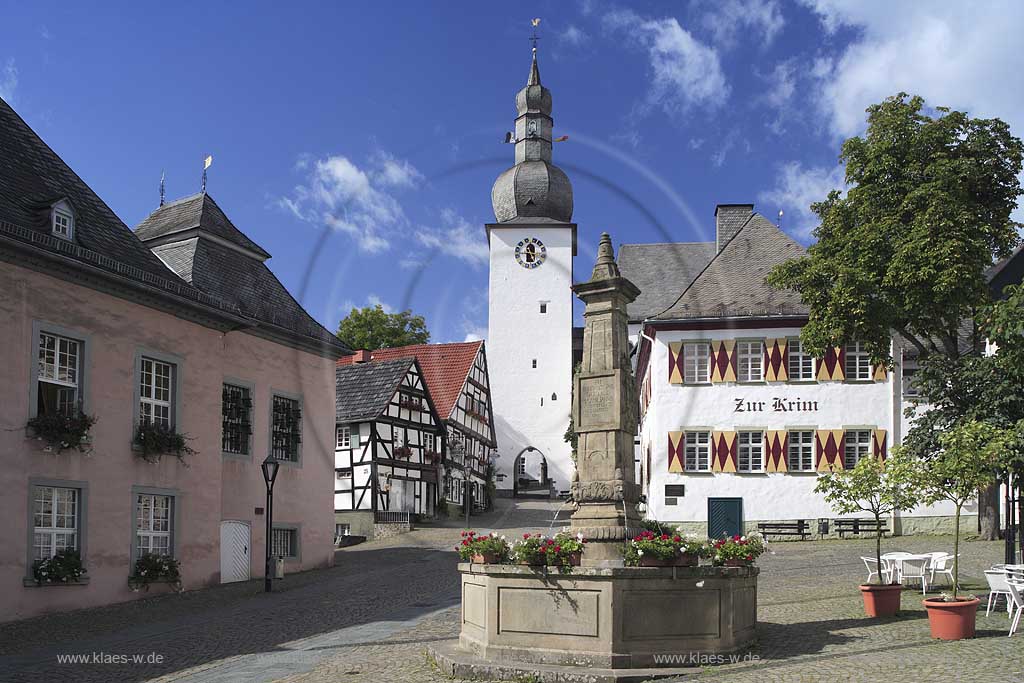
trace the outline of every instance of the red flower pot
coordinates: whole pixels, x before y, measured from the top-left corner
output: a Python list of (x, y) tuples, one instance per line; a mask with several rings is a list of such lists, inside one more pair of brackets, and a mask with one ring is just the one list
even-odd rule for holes
[(927, 611), (932, 638), (944, 640), (957, 640), (975, 637), (975, 632), (977, 608), (980, 602), (977, 598), (967, 600), (963, 599), (953, 602), (946, 602), (939, 598), (930, 598), (922, 601)]
[(888, 617), (893, 616), (899, 611), (902, 586), (901, 584), (881, 585), (860, 585), (866, 616), (871, 617)]
[(526, 558), (519, 558), (515, 564), (529, 566), (544, 566), (546, 563), (544, 555), (539, 553), (535, 553)]
[(472, 563), (488, 564), (497, 563), (499, 558), (497, 554), (492, 552), (486, 552), (482, 553), (479, 553), (472, 555), (471, 560)]

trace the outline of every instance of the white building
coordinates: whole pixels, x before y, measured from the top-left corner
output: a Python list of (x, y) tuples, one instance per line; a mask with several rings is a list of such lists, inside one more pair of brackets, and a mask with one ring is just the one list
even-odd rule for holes
[(576, 252), (576, 225), (572, 223), (572, 188), (566, 175), (551, 163), (552, 128), (550, 92), (541, 85), (535, 54), (527, 85), (516, 96), (518, 117), (515, 122), (515, 164), (497, 179), (491, 193), (496, 222), (486, 226), (490, 252), (488, 344), (492, 394), (498, 443), (497, 486), (506, 492), (517, 487), (525, 458), (541, 458), (541, 465), (536, 471), (549, 477), (552, 491), (568, 491), (572, 472), (571, 449), (563, 438), (570, 419), (572, 374), (572, 259)]
[[(678, 523), (714, 537), (756, 527), (757, 523), (803, 521), (816, 533), (818, 520), (837, 517), (814, 488), (820, 471), (851, 466), (861, 457), (886, 454), (905, 429), (900, 361), (892, 372), (873, 366), (861, 346), (853, 342), (816, 359), (802, 352), (798, 335), (809, 314), (796, 292), (775, 290), (764, 281), (773, 266), (803, 254), (804, 249), (749, 205), (719, 205), (716, 211), (716, 242), (676, 245), (623, 245), (619, 265), (624, 276), (646, 291), (630, 309), (631, 326), (639, 341), (637, 364), (641, 420), (638, 455), (649, 517)], [(952, 510), (940, 506), (915, 510), (889, 521), (904, 533), (950, 526)], [(674, 293), (658, 285), (667, 282), (676, 286)], [(969, 517), (963, 527), (971, 528), (976, 522)]]

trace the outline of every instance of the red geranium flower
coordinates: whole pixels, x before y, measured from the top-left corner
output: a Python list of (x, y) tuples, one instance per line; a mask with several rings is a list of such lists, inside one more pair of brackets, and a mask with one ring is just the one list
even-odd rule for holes
[(560, 553), (561, 551), (561, 547), (559, 546), (555, 546), (554, 550), (556, 553)]
[(741, 537), (739, 536), (741, 535), (734, 535), (733, 538), (734, 541), (739, 541)]
[(677, 535), (673, 537), (673, 541), (677, 543), (681, 542), (681, 537), (678, 535)]
[(530, 538), (530, 534), (528, 533), (524, 533), (523, 536), (524, 539), (528, 539)]
[(747, 555), (746, 558), (747, 561), (752, 561), (753, 559), (752, 555)]
[(468, 539), (464, 539), (462, 542), (462, 545), (465, 546), (469, 545), (469, 541)]
[(662, 539), (660, 540), (668, 540), (669, 538), (670, 537), (666, 534), (662, 534), (660, 538)]

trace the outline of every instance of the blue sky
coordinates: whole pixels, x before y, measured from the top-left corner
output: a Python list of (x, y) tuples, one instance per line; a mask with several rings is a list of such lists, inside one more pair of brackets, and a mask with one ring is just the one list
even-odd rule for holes
[(0, 93), (131, 227), (157, 206), (160, 171), (166, 171), (168, 200), (198, 192), (203, 155), (214, 154), (208, 190), (236, 224), (274, 256), (267, 264), (316, 317), (332, 330), (350, 306), (376, 302), (425, 315), (436, 342), (486, 334), (486, 244), (483, 225), (493, 219), (489, 193), (494, 178), (512, 163), (512, 148), (499, 142), (514, 119), (514, 95), (528, 75), (530, 17), (541, 17), (539, 56), (543, 83), (553, 91), (556, 134), (571, 138), (555, 147), (555, 160), (574, 182), (580, 249), (576, 275), (587, 274), (602, 230), (619, 242), (711, 240), (715, 203), (752, 202), (769, 218), (784, 210), (783, 227), (805, 243), (814, 224), (806, 207), (843, 183), (837, 156), (842, 139), (863, 130), (864, 107), (902, 89), (925, 96), (929, 102), (1005, 119), (1019, 136), (1024, 127), (1023, 57), (1017, 42), (1024, 29), (1024, 4), (991, 2), (960, 8), (960, 3), (746, 0), (634, 3), (590, 2), (165, 3), (0, 3)]

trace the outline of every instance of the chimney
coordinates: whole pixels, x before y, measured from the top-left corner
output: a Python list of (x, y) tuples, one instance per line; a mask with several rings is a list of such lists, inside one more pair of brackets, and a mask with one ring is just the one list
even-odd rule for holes
[(746, 223), (753, 212), (754, 204), (717, 204), (715, 211), (716, 235), (716, 253), (721, 252), (724, 247), (740, 230)]
[(362, 364), (367, 363), (371, 361), (371, 355), (370, 351), (366, 350), (357, 350), (353, 355), (353, 362), (356, 364)]

